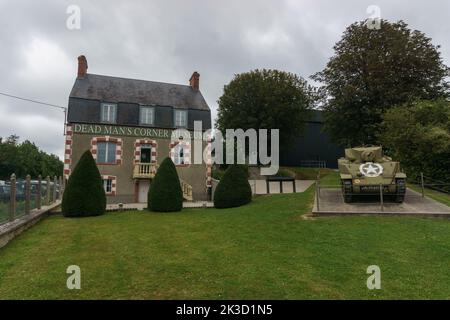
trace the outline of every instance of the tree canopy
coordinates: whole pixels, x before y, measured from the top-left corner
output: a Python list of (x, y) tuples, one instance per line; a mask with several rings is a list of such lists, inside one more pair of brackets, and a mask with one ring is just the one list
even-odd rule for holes
[(0, 179), (7, 180), (14, 172), (18, 178), (25, 178), (26, 174), (30, 174), (32, 178), (36, 178), (40, 173), (43, 177), (48, 176), (61, 176), (63, 173), (63, 164), (56, 155), (49, 154), (41, 150), (33, 143), (28, 140), (19, 143), (19, 137), (15, 135), (11, 135), (5, 139), (0, 138)]
[(443, 99), (435, 101), (421, 101), (396, 107), (387, 111), (383, 118), (382, 131), (380, 139), (383, 144), (392, 154), (395, 160), (399, 160), (412, 180), (417, 180), (421, 171), (426, 176), (436, 180), (450, 182), (450, 102)]
[(402, 21), (392, 23), (382, 19), (380, 29), (369, 29), (364, 22), (356, 22), (349, 26), (344, 33), (342, 38), (334, 47), (335, 55), (331, 57), (324, 70), (314, 75), (314, 79), (323, 83), (325, 129), (331, 136), (334, 141), (342, 145), (351, 146), (366, 144), (376, 144), (381, 129), (380, 125), (383, 114), (393, 106), (409, 103), (418, 99), (434, 99), (448, 95), (448, 84), (444, 78), (450, 73), (448, 67), (444, 65), (439, 50), (439, 46), (433, 45), (430, 38), (420, 31), (409, 29), (406, 23)]
[(275, 70), (262, 69), (235, 75), (229, 84), (225, 85), (223, 94), (218, 101), (218, 116), (216, 127), (223, 132), (227, 129), (280, 129), (280, 143), (284, 144), (297, 135), (302, 128), (309, 115), (308, 112), (314, 104), (314, 90), (304, 79), (292, 73)]

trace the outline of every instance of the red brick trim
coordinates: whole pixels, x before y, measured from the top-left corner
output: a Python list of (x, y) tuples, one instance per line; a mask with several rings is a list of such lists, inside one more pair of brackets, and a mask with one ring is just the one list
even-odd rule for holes
[(141, 151), (141, 146), (144, 145), (150, 145), (152, 146), (151, 159), (151, 163), (156, 164), (157, 164), (157, 142), (156, 140), (146, 139), (137, 139), (134, 144), (135, 150), (134, 156), (135, 154), (134, 163), (136, 164), (140, 163)]
[(182, 146), (183, 150), (184, 159), (184, 164), (174, 164), (178, 167), (189, 167), (191, 164), (191, 146), (190, 142), (180, 140), (182, 141), (174, 141), (169, 144), (169, 155), (173, 162), (175, 163), (175, 147), (180, 144)]
[(66, 124), (65, 144), (64, 161), (64, 176), (66, 180), (68, 179), (71, 173), (72, 155), (72, 144), (73, 134), (72, 125), (68, 124)]
[(210, 134), (207, 139), (206, 152), (206, 187), (208, 188), (212, 187), (212, 142), (212, 138)]
[(96, 163), (99, 165), (121, 165), (122, 163), (122, 152), (123, 140), (120, 138), (113, 137), (107, 136), (104, 136), (100, 137), (93, 137), (91, 140), (91, 152), (95, 161), (97, 161), (97, 151), (98, 145), (97, 147), (98, 142), (111, 142), (116, 144), (116, 162), (115, 164), (107, 163), (108, 164), (100, 163)]
[(111, 191), (112, 192), (106, 192), (106, 190), (105, 189), (105, 194), (108, 196), (116, 196), (117, 194), (117, 178), (116, 176), (106, 175), (102, 175), (102, 179), (105, 180), (112, 180)]

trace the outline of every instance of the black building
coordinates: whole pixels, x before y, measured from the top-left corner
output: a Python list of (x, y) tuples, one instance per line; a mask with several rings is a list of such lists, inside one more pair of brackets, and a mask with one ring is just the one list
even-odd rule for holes
[(298, 166), (317, 167), (319, 166), (331, 168), (337, 168), (337, 159), (344, 156), (344, 148), (332, 143), (328, 135), (322, 131), (323, 125), (323, 121), (322, 112), (318, 110), (314, 110), (310, 119), (306, 124), (302, 133), (290, 143), (288, 148), (282, 148), (280, 151), (280, 165), (285, 166)]

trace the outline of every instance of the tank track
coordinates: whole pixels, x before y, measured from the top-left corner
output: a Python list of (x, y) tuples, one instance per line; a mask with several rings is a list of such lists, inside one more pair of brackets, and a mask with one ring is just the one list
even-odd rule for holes
[(344, 198), (344, 202), (347, 203), (353, 202), (352, 201), (352, 195), (353, 191), (352, 182), (351, 180), (342, 180), (341, 183), (342, 189), (342, 193)]
[(403, 203), (405, 197), (406, 191), (406, 183), (405, 179), (396, 179), (396, 191), (395, 202), (399, 203)]

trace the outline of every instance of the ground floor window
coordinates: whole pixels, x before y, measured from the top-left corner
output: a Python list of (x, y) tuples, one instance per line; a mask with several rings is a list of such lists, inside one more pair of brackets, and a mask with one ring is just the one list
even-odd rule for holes
[(106, 195), (115, 196), (116, 194), (116, 178), (115, 176), (103, 175), (102, 177), (103, 187)]
[(112, 179), (104, 179), (103, 182), (103, 186), (106, 194), (107, 193), (111, 193), (112, 191)]

